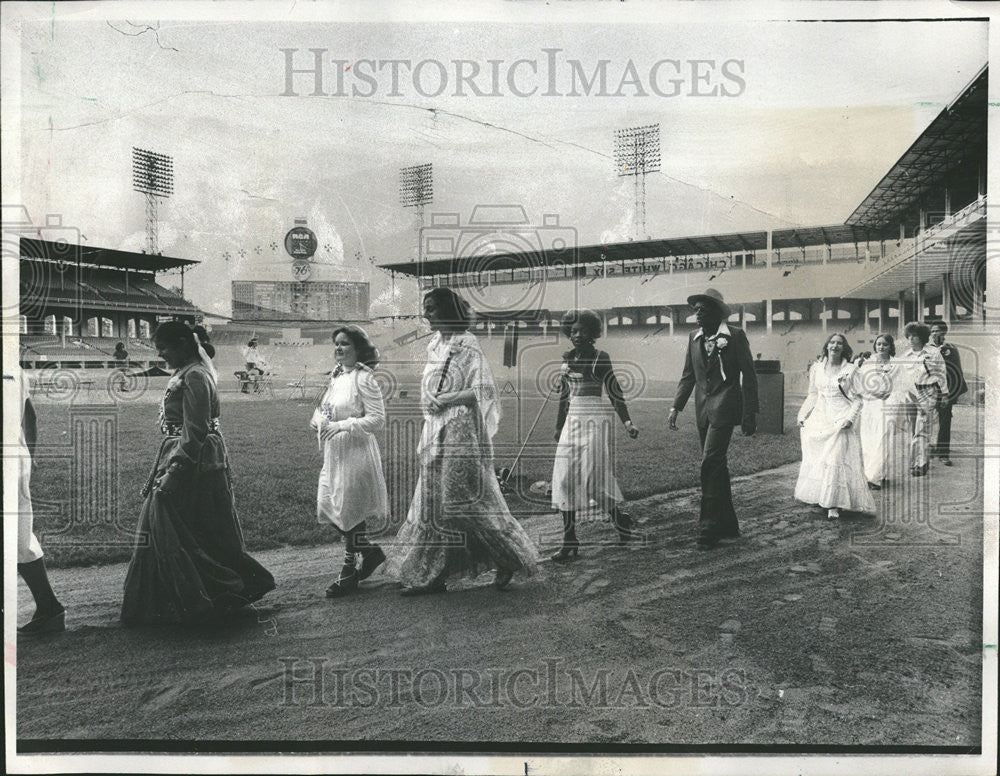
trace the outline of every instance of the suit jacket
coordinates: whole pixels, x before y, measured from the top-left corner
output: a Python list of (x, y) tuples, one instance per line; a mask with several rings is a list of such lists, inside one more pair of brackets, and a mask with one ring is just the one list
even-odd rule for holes
[(958, 349), (953, 345), (946, 342), (939, 349), (941, 355), (945, 362), (947, 383), (947, 395), (942, 398), (953, 404), (959, 397), (968, 391), (968, 386), (965, 380)]
[(684, 367), (673, 406), (678, 412), (682, 411), (692, 391), (695, 390), (697, 423), (699, 427), (714, 426), (732, 426), (742, 423), (744, 414), (758, 413), (758, 391), (757, 380), (747, 336), (742, 329), (724, 324), (719, 328), (719, 335), (728, 341), (724, 348), (716, 347), (711, 356), (706, 355), (702, 342), (704, 337), (700, 328), (690, 334)]

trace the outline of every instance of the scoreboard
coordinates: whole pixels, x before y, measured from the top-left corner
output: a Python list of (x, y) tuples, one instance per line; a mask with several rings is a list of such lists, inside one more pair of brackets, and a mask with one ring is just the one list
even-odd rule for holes
[(367, 320), (369, 312), (369, 283), (344, 281), (232, 281), (233, 320), (309, 320), (322, 321)]

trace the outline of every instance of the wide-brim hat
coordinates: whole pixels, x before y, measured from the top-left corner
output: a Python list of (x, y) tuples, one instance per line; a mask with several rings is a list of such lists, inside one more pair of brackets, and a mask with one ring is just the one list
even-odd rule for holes
[(727, 304), (724, 302), (722, 294), (714, 288), (707, 288), (704, 293), (691, 295), (687, 299), (688, 304), (693, 307), (697, 302), (705, 302), (713, 304), (723, 313), (724, 317), (728, 317), (731, 311)]

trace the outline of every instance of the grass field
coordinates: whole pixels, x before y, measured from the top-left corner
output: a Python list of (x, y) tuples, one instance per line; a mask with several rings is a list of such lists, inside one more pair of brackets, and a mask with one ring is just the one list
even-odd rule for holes
[[(87, 565), (127, 559), (142, 500), (139, 494), (160, 443), (155, 405), (122, 405), (118, 408), (74, 408), (52, 403), (38, 406), (40, 447), (32, 480), (36, 530), (52, 566)], [(238, 507), (249, 547), (253, 550), (288, 545), (314, 545), (338, 540), (336, 530), (315, 520), (315, 491), (321, 459), (316, 440), (307, 425), (312, 409), (311, 402), (256, 401), (223, 403), (222, 428), (230, 451)], [(674, 432), (667, 430), (668, 401), (636, 401), (629, 407), (641, 437), (633, 441), (620, 432), (616, 437), (618, 478), (627, 500), (698, 484), (700, 454), (692, 404), (681, 416), (681, 430)], [(389, 427), (380, 440), (392, 507), (393, 524), (384, 528), (390, 533), (403, 521), (416, 480), (414, 450), (421, 423), (415, 403), (389, 403)], [(555, 403), (547, 404), (514, 476), (511, 506), (515, 514), (549, 512), (548, 498), (528, 492), (530, 483), (550, 480), (554, 449)], [(728, 456), (733, 475), (751, 473), (799, 460), (798, 434), (794, 430), (784, 434), (759, 434), (749, 439), (736, 434)], [(512, 396), (504, 400), (504, 419), (494, 442), (496, 467), (509, 466), (538, 411), (540, 400), (517, 401)], [(117, 422), (107, 439), (117, 438), (116, 457), (93, 443), (95, 424), (87, 413), (92, 409)], [(786, 429), (792, 412), (796, 406), (786, 408)], [(94, 463), (90, 469), (79, 465), (84, 458)]]

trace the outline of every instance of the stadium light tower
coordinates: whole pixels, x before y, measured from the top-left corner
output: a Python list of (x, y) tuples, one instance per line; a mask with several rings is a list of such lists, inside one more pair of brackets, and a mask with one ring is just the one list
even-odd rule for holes
[(173, 157), (134, 147), (132, 151), (133, 167), (133, 189), (144, 194), (146, 203), (147, 251), (150, 255), (158, 254), (158, 198), (168, 198), (173, 192)]
[(419, 220), (417, 228), (418, 238), (418, 256), (419, 254), (419, 230), (424, 226), (424, 207), (433, 201), (433, 172), (431, 163), (400, 168), (400, 200), (403, 208), (416, 208)]
[(636, 237), (646, 232), (646, 199), (645, 178), (648, 173), (659, 171), (661, 159), (660, 148), (660, 125), (656, 124), (615, 130), (615, 141), (614, 159), (618, 177), (633, 176), (635, 180), (635, 213), (634, 222)]

